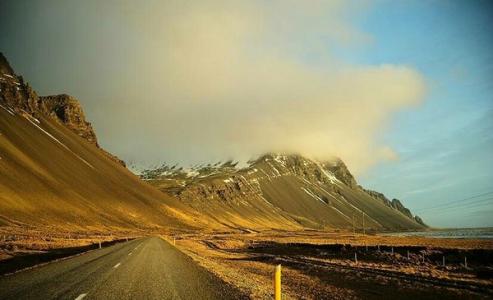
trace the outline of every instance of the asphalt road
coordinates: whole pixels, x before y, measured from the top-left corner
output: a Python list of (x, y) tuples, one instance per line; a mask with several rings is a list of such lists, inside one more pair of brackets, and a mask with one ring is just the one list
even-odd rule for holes
[(237, 290), (195, 263), (194, 261), (171, 245), (158, 237), (140, 239), (118, 244), (86, 253), (76, 257), (52, 263), (36, 268), (0, 278), (0, 299), (75, 299), (79, 300), (94, 299), (240, 299), (245, 298)]

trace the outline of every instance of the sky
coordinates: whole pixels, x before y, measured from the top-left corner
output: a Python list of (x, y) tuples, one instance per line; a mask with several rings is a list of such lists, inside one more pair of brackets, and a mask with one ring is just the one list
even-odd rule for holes
[(215, 1), (53, 1), (0, 1), (0, 48), (18, 74), (22, 75), (40, 95), (67, 93), (79, 99), (104, 148), (131, 163), (149, 165), (165, 161), (184, 165), (230, 159), (244, 161), (266, 152), (299, 153), (315, 159), (326, 159), (334, 155), (342, 158), (363, 186), (385, 193), (390, 198), (398, 198), (433, 227), (466, 227), (493, 226), (493, 34), (493, 5), (488, 1)]

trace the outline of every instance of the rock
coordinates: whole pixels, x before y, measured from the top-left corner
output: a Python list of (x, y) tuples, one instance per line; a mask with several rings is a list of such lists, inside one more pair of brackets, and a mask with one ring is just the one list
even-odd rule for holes
[(0, 72), (3, 74), (14, 74), (14, 72), (4, 55), (0, 51)]
[(332, 173), (338, 179), (342, 182), (344, 183), (351, 188), (356, 188), (358, 187), (357, 183), (355, 179), (348, 169), (344, 162), (341, 159), (337, 158), (333, 161), (323, 163), (324, 168), (328, 171)]
[(371, 190), (369, 190), (365, 189), (364, 191), (368, 194), (374, 198), (379, 200), (382, 201), (383, 204), (389, 207), (392, 207), (392, 203), (391, 202), (384, 194)]
[(416, 215), (415, 217), (414, 215), (414, 220), (418, 223), (426, 227), (428, 227), (428, 225), (424, 223), (424, 222), (420, 217)]
[(364, 189), (365, 192), (371, 196), (376, 199), (379, 199), (383, 204), (396, 210), (400, 212), (409, 218), (421, 225), (428, 227), (419, 216), (413, 216), (410, 210), (404, 206), (400, 200), (394, 198), (391, 202), (384, 194), (371, 190), (366, 190)]
[(397, 210), (399, 211), (408, 217), (412, 219), (414, 219), (414, 218), (410, 210), (403, 205), (398, 199), (393, 199), (391, 202), (392, 207)]
[(48, 96), (39, 97), (44, 105), (45, 113), (47, 114), (55, 120), (64, 125), (89, 142), (97, 145), (97, 140), (96, 135), (90, 123), (86, 121), (84, 113), (78, 100), (71, 96), (64, 94)]

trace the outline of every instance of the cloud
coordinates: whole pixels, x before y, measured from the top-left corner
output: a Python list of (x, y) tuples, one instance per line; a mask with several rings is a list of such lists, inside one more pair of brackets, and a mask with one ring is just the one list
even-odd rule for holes
[(99, 104), (95, 122), (98, 128), (105, 128), (100, 139), (107, 147), (126, 159), (137, 161), (172, 161), (182, 163), (191, 163), (232, 158), (245, 160), (268, 151), (294, 152), (321, 159), (335, 155), (343, 158), (354, 172), (361, 172), (379, 160), (393, 160), (398, 157), (393, 150), (377, 141), (377, 134), (387, 126), (387, 122), (394, 112), (419, 103), (425, 90), (424, 80), (416, 70), (408, 66), (392, 65), (363, 66), (344, 63), (332, 53), (341, 47), (364, 47), (373, 42), (371, 36), (358, 30), (348, 23), (359, 12), (344, 1), (266, 1), (169, 1), (154, 4), (146, 2), (138, 7), (134, 3), (115, 13), (135, 42), (131, 49), (132, 59), (126, 62), (125, 72), (115, 77), (113, 98)]

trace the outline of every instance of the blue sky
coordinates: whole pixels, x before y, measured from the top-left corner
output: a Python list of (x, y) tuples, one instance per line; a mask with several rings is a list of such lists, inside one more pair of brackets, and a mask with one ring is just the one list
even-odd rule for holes
[(480, 196), (452, 205), (448, 203), (493, 191), (493, 37), (491, 30), (493, 15), (491, 2), (447, 1), (382, 1), (358, 24), (375, 38), (375, 42), (364, 52), (348, 53), (343, 55), (348, 59), (361, 63), (397, 62), (412, 65), (424, 75), (428, 83), (428, 92), (423, 104), (413, 109), (406, 110), (394, 115), (388, 130), (382, 132), (380, 139), (394, 148), (399, 156), (399, 161), (377, 165), (359, 178), (363, 185), (385, 192), (388, 196), (404, 199), (405, 203), (432, 225), (447, 227), (493, 226), (493, 193)]
[(30, 1), (3, 0), (0, 4), (0, 48), (16, 70), (41, 94), (67, 93), (78, 97), (95, 128), (102, 146), (127, 161), (147, 163), (167, 162), (184, 164), (229, 159), (247, 159), (266, 151), (291, 151), (315, 157), (331, 154), (342, 156), (362, 185), (399, 199), (432, 226), (447, 227), (493, 226), (493, 33), (493, 4), (489, 1), (225, 1), (218, 0), (188, 1)]

